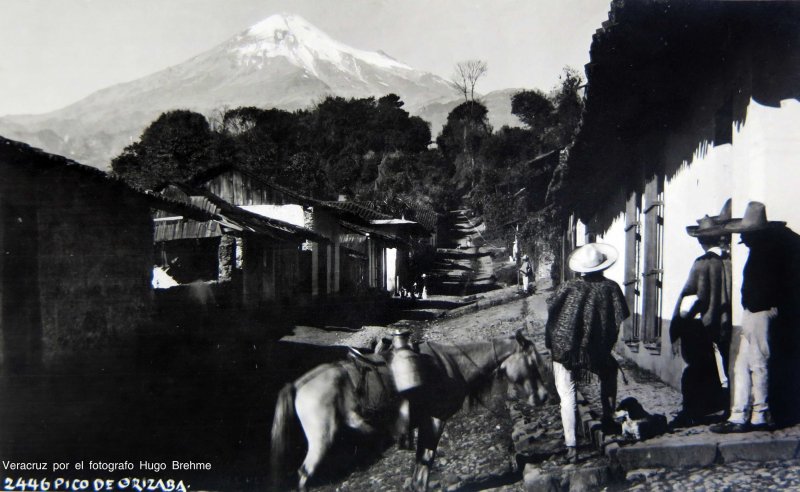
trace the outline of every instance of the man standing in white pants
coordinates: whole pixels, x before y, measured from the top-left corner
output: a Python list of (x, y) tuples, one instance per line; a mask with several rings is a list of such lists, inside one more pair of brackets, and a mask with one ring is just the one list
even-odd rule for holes
[(614, 264), (618, 255), (615, 247), (605, 244), (591, 243), (574, 250), (568, 261), (569, 268), (582, 276), (563, 283), (548, 301), (548, 315), (545, 338), (546, 347), (551, 350), (555, 383), (561, 402), (561, 416), (567, 450), (567, 462), (577, 463), (576, 416), (576, 383), (588, 380), (593, 373), (600, 378), (601, 402), (604, 420), (610, 420), (616, 401), (617, 364), (611, 353), (617, 338), (620, 324), (629, 317), (629, 310), (622, 292), (618, 284), (604, 277), (602, 272)]
[(735, 433), (753, 430), (772, 430), (774, 426), (768, 399), (769, 376), (768, 365), (770, 354), (769, 338), (771, 324), (778, 315), (778, 307), (781, 297), (781, 291), (785, 288), (781, 281), (784, 266), (780, 251), (781, 245), (772, 239), (769, 231), (784, 227), (785, 222), (767, 221), (765, 206), (759, 202), (749, 202), (743, 218), (730, 221), (725, 227), (727, 231), (741, 234), (741, 240), (750, 250), (743, 272), (743, 280), (741, 289), (743, 313), (740, 327), (734, 327), (732, 349), (738, 341), (738, 349), (732, 350), (731, 359), (733, 363), (733, 382), (730, 417), (727, 421), (710, 427), (711, 432), (722, 433)]

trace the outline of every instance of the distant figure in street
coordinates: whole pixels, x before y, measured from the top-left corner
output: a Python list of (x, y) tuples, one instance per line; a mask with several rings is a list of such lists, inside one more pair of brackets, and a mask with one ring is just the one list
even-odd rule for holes
[(533, 276), (533, 269), (528, 255), (524, 255), (522, 258), (522, 263), (521, 267), (519, 271), (522, 278), (523, 291), (526, 295), (530, 293), (531, 284)]
[(551, 350), (555, 383), (561, 402), (561, 416), (567, 450), (567, 460), (571, 463), (577, 462), (576, 422), (576, 382), (587, 382), (593, 374), (599, 377), (601, 402), (604, 424), (613, 421), (616, 400), (618, 364), (611, 354), (617, 339), (620, 324), (629, 317), (629, 310), (622, 292), (618, 284), (604, 277), (602, 272), (614, 264), (618, 256), (616, 249), (609, 244), (591, 243), (574, 250), (568, 260), (569, 268), (581, 276), (563, 283), (548, 301), (548, 317), (545, 336), (546, 347)]
[(677, 427), (697, 425), (707, 415), (726, 409), (728, 405), (727, 393), (724, 389), (728, 387), (727, 365), (731, 334), (731, 278), (729, 250), (730, 233), (724, 230), (723, 224), (731, 219), (729, 199), (717, 217), (706, 216), (698, 220), (698, 225), (687, 227), (687, 233), (697, 239), (705, 253), (694, 261), (687, 280), (678, 299), (670, 326), (670, 336), (673, 354), (681, 352), (686, 363), (681, 382), (683, 408), (671, 425)]
[(712, 426), (710, 430), (719, 433), (745, 432), (749, 430), (771, 430), (776, 426), (771, 413), (775, 410), (782, 424), (796, 419), (797, 409), (797, 328), (798, 266), (800, 237), (785, 227), (785, 222), (768, 221), (764, 204), (759, 202), (749, 202), (743, 218), (730, 221), (725, 227), (728, 232), (741, 234), (741, 240), (750, 250), (743, 272), (741, 299), (743, 310), (741, 325), (734, 328), (731, 351), (733, 382), (730, 416), (726, 422)]
[(515, 232), (514, 241), (512, 247), (512, 253), (509, 259), (510, 263), (516, 263), (519, 257), (518, 237), (516, 233)]

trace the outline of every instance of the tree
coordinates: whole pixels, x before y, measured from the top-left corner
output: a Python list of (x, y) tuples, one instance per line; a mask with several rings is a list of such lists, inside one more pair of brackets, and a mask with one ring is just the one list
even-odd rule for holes
[(450, 112), (446, 123), (437, 139), (437, 144), (446, 159), (453, 163), (456, 169), (456, 186), (463, 187), (467, 185), (474, 185), (478, 176), (478, 168), (476, 160), (484, 140), (493, 132), (488, 122), (488, 110), (483, 104), (473, 101), (469, 101), (459, 105)]
[(143, 131), (140, 141), (126, 147), (121, 155), (112, 160), (111, 166), (113, 173), (129, 183), (142, 188), (151, 189), (168, 182), (186, 182), (200, 172), (211, 166), (214, 160), (215, 139), (208, 122), (202, 114), (186, 110), (178, 110), (164, 113)]
[(579, 124), (583, 108), (583, 100), (580, 93), (582, 86), (582, 77), (574, 68), (565, 67), (560, 78), (560, 84), (548, 96), (538, 90), (524, 90), (512, 95), (512, 113), (516, 115), (542, 144), (545, 151), (566, 146), (572, 139)]
[(328, 193), (327, 186), (327, 179), (324, 171), (321, 167), (317, 156), (307, 152), (300, 152), (291, 156), (281, 172), (277, 177), (277, 181), (282, 185), (287, 186), (296, 190), (303, 194), (314, 197), (321, 198), (325, 197)]
[(465, 102), (475, 101), (475, 87), (479, 79), (486, 74), (488, 67), (485, 61), (474, 59), (476, 60), (468, 60), (457, 63), (454, 69), (454, 73), (451, 77), (451, 83), (456, 90), (465, 97)]
[(231, 141), (235, 149), (236, 166), (267, 178), (273, 178), (280, 174), (285, 163), (289, 161), (290, 157), (299, 151), (299, 115), (276, 109), (264, 109), (253, 107), (241, 107), (224, 112), (219, 132)]
[(584, 107), (584, 103), (581, 91), (583, 87), (583, 79), (580, 73), (575, 69), (571, 67), (565, 67), (562, 74), (559, 78), (561, 82), (560, 86), (556, 90), (552, 98), (556, 108), (555, 116), (556, 120), (556, 135), (557, 145), (562, 147), (568, 144), (573, 138), (580, 123)]
[(544, 93), (539, 90), (523, 90), (513, 95), (511, 100), (512, 104), (512, 113), (520, 119), (531, 130), (538, 135), (544, 132), (554, 121), (555, 105)]

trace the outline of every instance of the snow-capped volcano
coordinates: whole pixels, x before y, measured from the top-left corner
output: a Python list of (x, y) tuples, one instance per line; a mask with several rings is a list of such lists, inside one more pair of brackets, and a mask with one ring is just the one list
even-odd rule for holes
[(457, 96), (447, 81), (433, 74), (415, 69), (381, 52), (357, 49), (335, 40), (299, 16), (288, 14), (278, 14), (265, 19), (221, 44), (182, 63), (145, 77), (98, 91), (67, 107), (47, 114), (0, 117), (0, 135), (25, 141), (33, 145), (106, 170), (113, 156), (118, 155), (125, 146), (138, 139), (143, 129), (163, 112), (172, 109), (190, 109), (209, 115), (220, 109), (242, 106), (277, 107), (291, 110), (306, 107), (326, 95), (353, 97), (381, 96), (390, 93), (398, 94), (411, 112), (428, 104), (451, 100)]
[(288, 14), (279, 14), (270, 17), (255, 25), (234, 39), (232, 49), (239, 57), (240, 63), (246, 66), (254, 65), (260, 67), (267, 58), (285, 57), (292, 64), (318, 76), (317, 63), (322, 61), (333, 64), (341, 69), (354, 75), (359, 75), (358, 64), (364, 63), (377, 67), (413, 71), (411, 67), (399, 62), (382, 52), (372, 52), (356, 49), (335, 40), (299, 16)]

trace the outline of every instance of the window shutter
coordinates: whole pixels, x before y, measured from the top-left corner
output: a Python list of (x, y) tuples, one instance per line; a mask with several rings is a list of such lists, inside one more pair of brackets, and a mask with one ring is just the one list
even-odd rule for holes
[(641, 293), (639, 276), (640, 270), (640, 245), (641, 239), (639, 217), (639, 195), (634, 192), (627, 201), (625, 217), (625, 265), (623, 286), (626, 302), (632, 315), (623, 323), (623, 342), (635, 342), (641, 338), (640, 329), (639, 297)]
[(642, 340), (647, 344), (655, 344), (660, 343), (661, 333), (661, 316), (662, 280), (663, 276), (662, 265), (663, 221), (663, 211), (664, 205), (662, 199), (663, 191), (662, 178), (657, 177), (646, 184), (644, 202), (644, 225), (645, 231), (644, 246), (643, 297), (643, 333)]

